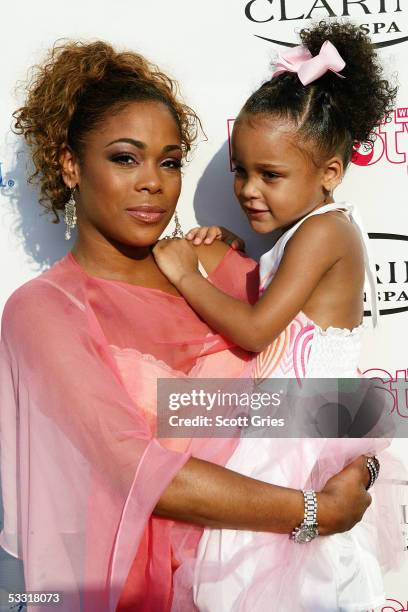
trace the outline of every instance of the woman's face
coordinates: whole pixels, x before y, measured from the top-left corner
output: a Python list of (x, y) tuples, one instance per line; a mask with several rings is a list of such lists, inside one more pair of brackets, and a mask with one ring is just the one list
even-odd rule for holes
[(135, 247), (144, 247), (155, 243), (172, 217), (180, 194), (182, 153), (179, 129), (169, 109), (160, 102), (147, 101), (131, 103), (122, 109), (107, 116), (104, 121), (88, 134), (80, 162), (74, 158), (72, 165), (78, 190), (76, 194), (79, 236), (81, 240), (107, 241)]

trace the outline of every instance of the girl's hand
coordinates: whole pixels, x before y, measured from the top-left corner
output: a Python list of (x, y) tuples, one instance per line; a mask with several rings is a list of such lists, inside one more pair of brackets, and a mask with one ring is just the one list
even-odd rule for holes
[(318, 515), (319, 531), (321, 535), (328, 535), (349, 530), (360, 520), (371, 503), (371, 496), (366, 489), (370, 478), (367, 466), (367, 460), (366, 456), (361, 456), (346, 467), (341, 472), (330, 478), (321, 492), (317, 493), (318, 503)]
[(186, 236), (186, 239), (190, 241), (195, 245), (200, 245), (201, 243), (210, 244), (215, 240), (221, 240), (230, 246), (235, 250), (239, 250), (245, 252), (245, 241), (231, 231), (221, 226), (204, 226), (194, 228), (189, 231)]
[(186, 240), (182, 239), (162, 239), (153, 247), (153, 252), (156, 262), (160, 269), (170, 281), (173, 285), (177, 286), (185, 275), (191, 273), (198, 272), (198, 257), (196, 252)]

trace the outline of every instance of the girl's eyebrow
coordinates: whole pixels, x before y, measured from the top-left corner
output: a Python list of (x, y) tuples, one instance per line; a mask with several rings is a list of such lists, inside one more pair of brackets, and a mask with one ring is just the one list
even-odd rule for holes
[[(267, 161), (263, 162), (262, 161), (257, 163), (256, 162), (256, 167), (264, 169), (266, 168), (271, 169), (275, 169), (288, 170), (289, 168), (290, 167), (286, 164), (280, 163), (275, 163)], [(231, 163), (238, 166), (243, 165), (242, 162), (235, 157), (231, 155)]]
[(290, 167), (285, 164), (281, 163), (265, 162), (259, 162), (257, 165), (260, 167), (274, 168), (287, 169)]

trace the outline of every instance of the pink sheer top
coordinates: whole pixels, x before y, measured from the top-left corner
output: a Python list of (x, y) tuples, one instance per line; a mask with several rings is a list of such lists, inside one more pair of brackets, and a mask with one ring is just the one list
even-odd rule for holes
[[(193, 375), (199, 377), (240, 376), (250, 357), (216, 333), (194, 313), (183, 298), (128, 283), (92, 277), (68, 254), (50, 269), (17, 289), (7, 301), (3, 315), (0, 351), (1, 461), (5, 521), (0, 543), (5, 550), (23, 560), (27, 591), (63, 591), (62, 612), (99, 612), (119, 610), (166, 611), (172, 603), (172, 573), (182, 559), (193, 555), (202, 530), (197, 527), (153, 517), (152, 512), (164, 490), (191, 455), (224, 464), (235, 447), (232, 440), (157, 440), (155, 433), (156, 380), (160, 377)], [(257, 289), (256, 263), (230, 249), (209, 278), (217, 287), (239, 299), (255, 301)]]

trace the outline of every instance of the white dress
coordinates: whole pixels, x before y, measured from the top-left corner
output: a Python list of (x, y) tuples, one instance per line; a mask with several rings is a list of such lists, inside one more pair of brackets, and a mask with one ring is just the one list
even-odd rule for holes
[[(194, 586), (194, 601), (200, 612), (271, 612), (304, 612), (360, 611), (380, 607), (385, 600), (381, 570), (377, 560), (374, 525), (361, 522), (348, 532), (327, 537), (320, 537), (308, 544), (296, 544), (285, 535), (222, 529), (205, 529), (199, 544)], [(358, 377), (357, 371), (363, 324), (351, 330), (331, 327), (324, 331), (301, 311), (275, 341), (257, 357), (253, 374), (254, 378), (293, 377), (335, 378)], [(256, 479), (279, 485), (300, 488), (307, 486), (309, 476), (326, 441), (318, 439), (271, 439), (243, 438), (227, 464), (228, 468)], [(286, 244), (306, 218), (333, 210), (343, 210), (359, 229), (364, 244), (366, 273), (369, 280), (374, 323), (377, 318), (374, 278), (368, 252), (368, 239), (352, 206), (345, 203), (324, 205), (305, 217), (283, 234), (271, 250), (262, 256), (260, 263), (260, 294), (269, 285), (281, 261)], [(297, 581), (298, 592), (278, 594), (280, 584), (286, 584), (285, 591), (292, 589), (292, 580), (285, 581), (291, 571)]]

